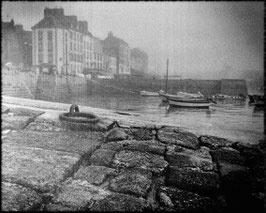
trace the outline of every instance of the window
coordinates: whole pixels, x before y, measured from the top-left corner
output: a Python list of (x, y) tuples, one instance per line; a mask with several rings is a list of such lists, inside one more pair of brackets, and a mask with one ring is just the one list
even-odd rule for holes
[(77, 34), (77, 40), (79, 43), (79, 34)]
[(39, 52), (38, 56), (38, 60), (39, 64), (42, 64), (43, 62), (43, 54), (40, 54)]
[(53, 46), (52, 42), (48, 42), (48, 52), (52, 52), (53, 50)]
[(69, 55), (70, 61), (73, 61), (73, 56), (71, 52)]
[(74, 40), (76, 40), (76, 33), (74, 31)]
[(70, 44), (70, 49), (72, 52), (72, 41)]
[(102, 69), (102, 64), (100, 64), (100, 69)]
[(38, 44), (38, 52), (42, 52), (43, 50), (43, 44), (44, 43), (40, 42)]
[(94, 53), (94, 58), (96, 61), (96, 53)]
[(42, 42), (43, 38), (43, 32), (39, 30), (38, 33), (38, 41), (41, 42)]
[(48, 53), (48, 62), (49, 64), (53, 64), (53, 53)]
[(89, 49), (89, 42), (87, 42), (87, 49)]
[(83, 49), (81, 44), (80, 47), (80, 51), (83, 52)]
[(83, 42), (83, 38), (81, 34), (80, 36), (80, 42), (82, 43)]
[(74, 43), (74, 51), (76, 51), (76, 43)]
[(73, 38), (73, 34), (71, 30), (70, 32), (70, 38), (72, 41)]
[(53, 38), (53, 31), (49, 30), (48, 33), (48, 42), (52, 42)]

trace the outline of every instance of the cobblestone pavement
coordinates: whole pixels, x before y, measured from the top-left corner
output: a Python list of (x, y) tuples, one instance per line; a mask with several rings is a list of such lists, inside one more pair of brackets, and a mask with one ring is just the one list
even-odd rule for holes
[(265, 145), (261, 143), (257, 145), (251, 145), (238, 142), (233, 142), (222, 138), (206, 135), (197, 136), (191, 132), (185, 131), (177, 127), (137, 124), (131, 125), (105, 118), (101, 119), (101, 128), (96, 127), (81, 131), (75, 131), (69, 126), (58, 119), (59, 112), (53, 114), (41, 109), (35, 110), (19, 107), (14, 108), (4, 106), (2, 112), (2, 210), (18, 210), (71, 211), (77, 210), (86, 211), (165, 211), (192, 212), (223, 212), (231, 210), (248, 210), (256, 212), (263, 211), (265, 197), (264, 188), (264, 163)]

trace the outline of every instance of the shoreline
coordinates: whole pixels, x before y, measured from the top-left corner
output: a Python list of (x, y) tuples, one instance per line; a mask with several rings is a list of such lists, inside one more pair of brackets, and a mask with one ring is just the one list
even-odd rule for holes
[(263, 157), (265, 153), (265, 146), (261, 143), (257, 145), (246, 144), (208, 135), (197, 135), (182, 128), (138, 120), (140, 116), (118, 114), (114, 111), (98, 109), (83, 106), (79, 106), (81, 112), (95, 113), (100, 119), (99, 123), (87, 125), (69, 123), (59, 120), (59, 114), (68, 111), (70, 105), (50, 102), (2, 96), (2, 204), (3, 210), (70, 211), (147, 211), (224, 212), (247, 209), (260, 211), (263, 207), (265, 195), (264, 188), (264, 172)]

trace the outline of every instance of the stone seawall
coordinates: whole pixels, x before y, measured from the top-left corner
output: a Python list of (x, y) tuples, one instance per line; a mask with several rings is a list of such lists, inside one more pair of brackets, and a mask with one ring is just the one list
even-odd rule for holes
[[(124, 79), (106, 79), (88, 80), (84, 78), (70, 76), (38, 75), (33, 73), (19, 72), (6, 72), (2, 74), (3, 82), (3, 89), (2, 94), (11, 96), (29, 98), (34, 98), (44, 100), (58, 100), (73, 96), (96, 94), (119, 94), (123, 93), (128, 94), (139, 94), (142, 90), (158, 92), (161, 88), (165, 90), (165, 79), (144, 79), (135, 77)], [(245, 80), (233, 80), (229, 79), (217, 80), (196, 80), (187, 79), (183, 80), (169, 80), (168, 85), (168, 92), (174, 94), (178, 91), (196, 93), (200, 91), (203, 94), (207, 96), (213, 95), (219, 93), (230, 95), (238, 95), (240, 94), (247, 95), (247, 86)]]

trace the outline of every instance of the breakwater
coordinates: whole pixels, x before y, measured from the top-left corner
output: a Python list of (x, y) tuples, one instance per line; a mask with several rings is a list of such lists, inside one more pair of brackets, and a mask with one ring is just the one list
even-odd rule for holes
[[(264, 190), (264, 172), (263, 158), (265, 154), (265, 145), (261, 143), (257, 145), (249, 145), (208, 135), (197, 136), (191, 132), (185, 131), (178, 127), (159, 125), (152, 125), (144, 122), (132, 124), (128, 123), (128, 117), (124, 121), (100, 116), (102, 125), (108, 127), (101, 132), (91, 130), (81, 131), (74, 131), (66, 124), (59, 121), (58, 117), (61, 112), (49, 112), (40, 108), (34, 110), (20, 106), (10, 105), (2, 108), (3, 123), (2, 128), (5, 132), (2, 147), (3, 151), (2, 164), (2, 206), (4, 211), (15, 210), (21, 211), (30, 210), (59, 211), (159, 211), (194, 212), (225, 212), (247, 210), (247, 211), (262, 212), (265, 195)], [(19, 103), (32, 104), (25, 100)], [(42, 101), (38, 101), (38, 105), (43, 105)]]
[[(61, 76), (37, 74), (22, 72), (5, 72), (2, 75), (3, 82), (2, 89), (2, 94), (17, 97), (24, 97), (48, 100), (59, 100), (71, 96), (76, 96), (88, 94), (99, 94), (103, 95), (124, 93), (129, 94), (138, 94), (142, 90), (158, 92), (161, 88), (165, 90), (165, 79), (145, 79), (133, 77), (120, 79), (104, 79), (88, 80), (84, 78), (73, 76)], [(238, 95), (240, 94), (247, 95), (247, 86), (245, 80), (234, 80), (230, 79), (216, 80), (199, 80), (186, 79), (182, 80), (168, 80), (168, 92), (174, 94), (178, 91), (196, 93), (200, 91), (203, 94), (207, 96), (213, 95), (219, 93), (229, 95)]]

